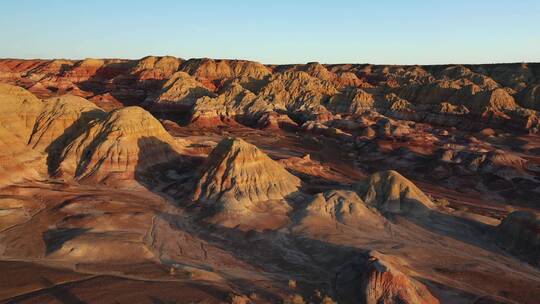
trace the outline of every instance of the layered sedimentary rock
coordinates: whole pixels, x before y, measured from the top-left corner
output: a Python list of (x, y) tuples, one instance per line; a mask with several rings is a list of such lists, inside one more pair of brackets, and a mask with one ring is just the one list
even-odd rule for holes
[[(524, 130), (534, 131), (535, 111), (522, 108), (521, 96), (537, 82), (534, 70), (526, 66), (507, 68), (479, 67), (416, 67), (318, 64), (279, 66), (204, 60), (186, 62), (175, 57), (149, 57), (135, 61), (104, 61), (92, 67), (91, 61), (43, 61), (16, 63), (0, 60), (0, 74), (48, 98), (25, 104), (33, 98), (20, 89), (13, 90), (15, 96), (26, 96), (4, 108), (14, 112), (0, 115), (0, 185), (4, 196), (25, 196), (40, 208), (24, 203), (1, 203), (1, 254), (10, 258), (38, 258), (57, 262), (87, 263), (137, 263), (153, 259), (171, 271), (158, 279), (204, 281), (208, 289), (215, 283), (244, 293), (245, 281), (258, 287), (251, 300), (261, 302), (268, 292), (276, 302), (283, 281), (292, 277), (289, 292), (298, 292), (317, 304), (326, 289), (340, 303), (437, 303), (428, 288), (444, 302), (485, 302), (473, 298), (503, 291), (496, 297), (534, 304), (528, 296), (538, 294), (536, 269), (492, 248), (492, 232), (499, 234), (501, 246), (520, 257), (537, 258), (538, 215), (510, 215), (496, 231), (493, 227), (504, 211), (500, 204), (509, 202), (531, 210), (538, 195), (538, 137), (510, 131), (504, 127), (531, 118)], [(128, 95), (133, 103), (147, 99), (150, 110), (160, 93), (170, 94), (186, 116), (168, 115), (167, 109), (156, 113), (172, 133), (189, 137), (193, 144), (184, 149), (145, 110), (129, 106), (107, 114), (79, 96), (89, 96), (100, 105), (111, 99), (120, 108)], [(352, 191), (327, 189), (350, 189), (350, 184), (381, 168), (395, 168), (409, 178), (420, 181), (436, 198), (437, 212), (429, 213), (434, 204), (418, 187), (393, 170), (376, 173)], [(275, 162), (257, 148), (241, 140), (225, 139), (200, 167), (202, 159), (225, 133), (246, 137), (284, 159)], [(373, 253), (336, 274), (337, 268), (363, 248), (377, 248), (389, 255)], [(302, 125), (293, 132), (251, 130), (233, 123), (269, 128)], [(127, 191), (115, 183), (137, 180), (153, 180), (144, 187)], [(485, 122), (494, 127), (477, 132), (462, 132), (469, 125), (480, 127)], [(389, 213), (430, 217), (426, 221), (407, 220)], [(203, 130), (182, 123), (199, 123), (210, 128)], [(78, 185), (72, 180), (112, 185)], [(441, 167), (447, 170), (445, 177), (434, 176)], [(176, 73), (167, 90), (158, 91)], [(513, 271), (503, 278), (497, 275), (511, 267)], [(138, 277), (155, 279), (155, 272)], [(71, 85), (72, 95), (61, 96)], [(189, 95), (194, 88), (205, 93)], [(157, 197), (167, 192), (166, 200)]]
[(326, 106), (329, 110), (335, 113), (358, 113), (374, 107), (375, 105), (375, 100), (372, 94), (368, 93), (362, 89), (358, 89), (354, 88), (356, 89), (347, 90), (338, 95), (332, 96)]
[(419, 215), (428, 213), (430, 209), (434, 208), (433, 202), (415, 185), (396, 171), (391, 170), (376, 173), (370, 176), (366, 183), (361, 183), (356, 185), (356, 189), (362, 196), (367, 204), (371, 205), (384, 212), (400, 214)]
[[(226, 121), (237, 119), (242, 123), (251, 123), (267, 113), (286, 114), (300, 124), (310, 120), (324, 122), (333, 119), (331, 114), (354, 115), (371, 109), (390, 117), (468, 129), (480, 129), (488, 125), (537, 132), (540, 125), (538, 111), (538, 80), (536, 64), (474, 65), (410, 66), (386, 66), (363, 64), (346, 64), (326, 65), (315, 62), (292, 65), (266, 65), (246, 60), (183, 59), (167, 56), (161, 57), (150, 56), (137, 60), (105, 59), (65, 60), (0, 60), (0, 81), (23, 86), (42, 97), (68, 93), (99, 101), (105, 96), (127, 105), (158, 105), (161, 111), (166, 104), (168, 110), (193, 113), (193, 122), (207, 114), (214, 116), (206, 121), (220, 123), (223, 113)], [(226, 92), (230, 82), (236, 82), (255, 95), (255, 107), (244, 100), (238, 105), (237, 95)], [(219, 94), (219, 100), (210, 101), (205, 97), (215, 98)]]
[(237, 116), (244, 115), (248, 112), (250, 107), (255, 107), (254, 102), (256, 95), (245, 89), (244, 89), (239, 83), (231, 83), (218, 97), (206, 96), (198, 99), (194, 105), (191, 115), (192, 122), (196, 122), (204, 124), (219, 124), (225, 118), (233, 118)]
[(32, 149), (27, 147), (35, 123), (43, 106), (42, 102), (29, 92), (22, 88), (4, 84), (0, 84), (0, 186), (10, 182), (17, 182), (42, 178), (44, 172), (45, 164), (43, 155)]
[(185, 72), (191, 75), (201, 82), (205, 84), (209, 89), (213, 90), (217, 88), (216, 84), (225, 79), (229, 79), (241, 77), (245, 77), (253, 79), (260, 79), (270, 74), (270, 70), (263, 65), (257, 62), (241, 60), (215, 60), (207, 58), (201, 59), (191, 59), (183, 63), (180, 70)]
[(321, 104), (325, 102), (332, 95), (337, 94), (337, 90), (331, 83), (315, 78), (304, 72), (286, 72), (282, 74), (276, 74), (271, 77), (269, 83), (261, 89), (258, 96), (264, 99), (270, 101), (275, 109), (284, 110), (296, 115), (305, 120), (321, 116), (320, 118), (325, 119), (324, 117), (328, 111)]
[(0, 100), (1, 104), (0, 113), (0, 125), (15, 136), (19, 138), (23, 143), (27, 143), (29, 140), (36, 120), (40, 114), (43, 105), (41, 101), (28, 91), (22, 88), (5, 84), (0, 84)]
[(404, 273), (399, 268), (399, 264), (396, 258), (384, 255), (376, 251), (372, 251), (365, 257), (360, 258), (359, 261), (348, 264), (336, 275), (336, 286), (338, 297), (340, 303), (377, 304), (438, 304), (439, 300), (433, 296), (427, 288), (423, 284)]
[(210, 91), (201, 83), (197, 81), (187, 73), (183, 72), (176, 72), (164, 85), (160, 94), (155, 103), (161, 106), (173, 108), (181, 108), (188, 109), (193, 106), (198, 98), (205, 96), (215, 96), (215, 94)]
[(337, 87), (343, 88), (348, 87), (372, 87), (360, 79), (359, 79), (355, 73), (344, 71), (336, 71), (336, 72), (328, 70), (325, 66), (317, 62), (310, 62), (305, 65), (298, 65), (291, 70), (301, 71), (305, 72), (314, 77), (332, 83)]
[(92, 122), (86, 130), (65, 147), (61, 153), (59, 172), (64, 176), (69, 176), (79, 180), (88, 180), (102, 182), (124, 180), (131, 180), (137, 177), (136, 173), (154, 165), (175, 160), (179, 156), (180, 146), (175, 140), (151, 114), (138, 107), (127, 107), (111, 112), (103, 118)]
[(516, 211), (508, 215), (501, 223), (498, 227), (499, 238), (501, 245), (509, 250), (528, 257), (535, 263), (540, 263), (540, 214), (534, 212), (520, 211)]
[(300, 179), (288, 172), (283, 166), (266, 155), (255, 146), (237, 138), (227, 138), (222, 140), (209, 156), (207, 161), (202, 170), (194, 195), (194, 199), (211, 204), (219, 204), (223, 210), (229, 211), (242, 212), (255, 207), (257, 203), (271, 201), (282, 201), (292, 194), (298, 191), (301, 183)]
[(157, 79), (157, 80), (164, 79), (169, 79), (178, 69), (182, 61), (178, 58), (170, 56), (157, 57), (155, 56), (147, 56), (138, 61), (136, 65), (132, 68), (131, 73), (136, 74), (139, 80), (143, 81)]
[[(52, 143), (58, 140), (63, 141), (55, 143), (57, 147), (51, 147), (54, 149), (58, 147), (62, 147), (75, 137), (79, 135), (88, 125), (94, 119), (105, 117), (105, 112), (89, 101), (83, 98), (71, 95), (62, 95), (64, 96), (50, 98), (44, 102), (42, 110), (35, 123), (29, 142), (31, 147), (40, 151), (44, 151), (48, 149)], [(56, 151), (50, 153), (58, 153), (61, 151)]]
[(64, 79), (73, 83), (79, 83), (91, 80), (105, 79), (107, 69), (109, 69), (113, 66), (106, 63), (112, 63), (102, 59), (87, 58), (74, 64), (71, 68), (65, 71), (62, 75)]
[(55, 79), (57, 76), (62, 74), (73, 66), (73, 61), (60, 59), (48, 61), (42, 63), (26, 72), (29, 78), (36, 81), (43, 80), (47, 81)]
[(25, 142), (23, 142), (21, 138), (15, 135), (10, 131), (2, 126), (0, 126), (0, 187), (10, 183), (14, 183), (29, 180), (36, 180), (44, 178), (45, 174), (45, 157), (40, 153), (28, 147)]
[(0, 112), (0, 130), (2, 134), (2, 162), (1, 169), (4, 173), (4, 181), (15, 181), (41, 178), (46, 174), (44, 168), (48, 168), (48, 173), (53, 176), (62, 176), (69, 179), (100, 182), (132, 181), (137, 178), (137, 173), (155, 165), (174, 160), (179, 157), (180, 145), (151, 114), (138, 107), (127, 107), (107, 113), (83, 98), (71, 95), (50, 98), (44, 101), (37, 99), (34, 95), (19, 87), (2, 84), (0, 88), (0, 96), (3, 106)]
[(217, 98), (211, 98), (205, 97), (197, 100), (192, 112), (192, 120), (195, 121), (201, 117), (206, 117), (207, 120), (223, 117), (235, 118), (252, 123), (268, 113), (287, 113), (304, 121), (310, 118), (326, 120), (330, 113), (322, 105), (331, 95), (337, 92), (334, 86), (330, 83), (311, 76), (305, 72), (292, 71), (282, 74), (274, 74), (268, 79), (268, 83), (261, 87), (256, 94), (243, 87), (240, 81), (233, 82), (225, 87)]
[(332, 222), (336, 222), (347, 225), (356, 227), (361, 229), (371, 227), (377, 227), (381, 228), (384, 223), (384, 220), (379, 213), (369, 208), (362, 199), (358, 196), (356, 192), (341, 190), (332, 190), (326, 192), (317, 194), (307, 206), (305, 212), (304, 222), (309, 221), (324, 220)]

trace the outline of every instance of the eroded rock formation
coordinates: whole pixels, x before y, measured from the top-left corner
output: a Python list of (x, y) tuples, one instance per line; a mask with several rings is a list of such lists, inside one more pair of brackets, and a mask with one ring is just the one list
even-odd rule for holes
[[(318, 220), (329, 221), (333, 224), (336, 222), (362, 229), (374, 227), (383, 228), (384, 220), (380, 214), (374, 210), (370, 209), (360, 197), (354, 191), (336, 190), (327, 191), (327, 192), (316, 194), (305, 210), (306, 214), (302, 221), (316, 221)], [(318, 225), (313, 222), (312, 225)]]
[(345, 265), (342, 269), (336, 276), (336, 286), (338, 297), (340, 303), (377, 304), (438, 304), (439, 300), (432, 295), (426, 286), (403, 272), (399, 268), (399, 259), (373, 251), (361, 258), (358, 261)]
[(377, 173), (370, 176), (366, 183), (361, 183), (357, 185), (357, 191), (362, 194), (366, 203), (375, 207), (383, 212), (400, 214), (419, 215), (428, 213), (430, 209), (434, 208), (433, 202), (415, 185), (396, 171), (391, 170)]
[(179, 157), (180, 145), (163, 127), (160, 122), (149, 113), (138, 107), (127, 107), (109, 113), (103, 119), (92, 122), (87, 129), (65, 147), (61, 153), (59, 173), (64, 176), (71, 176), (78, 180), (91, 180), (99, 182), (106, 182), (109, 178), (113, 181), (124, 180), (133, 180), (137, 171), (143, 170), (154, 165), (171, 161)]
[[(208, 122), (218, 123), (229, 120), (252, 124), (265, 113), (276, 112), (287, 115), (299, 124), (312, 120), (324, 122), (332, 119), (332, 114), (355, 115), (372, 109), (390, 117), (477, 130), (488, 125), (537, 132), (539, 124), (537, 109), (539, 79), (536, 64), (411, 66), (382, 66), (363, 64), (324, 65), (316, 62), (300, 65), (266, 66), (257, 62), (238, 60), (193, 59), (185, 60), (169, 56), (160, 57), (149, 56), (136, 60), (105, 59), (65, 60), (1, 60), (0, 80), (25, 87), (43, 98), (68, 93), (87, 98), (106, 105), (105, 100), (126, 105), (144, 105), (153, 110), (192, 113), (192, 122), (207, 117), (203, 126), (210, 126)], [(235, 83), (242, 88), (230, 87), (230, 83)]]
[(207, 161), (202, 170), (200, 179), (195, 190), (194, 199), (208, 203), (219, 203), (225, 211), (241, 212), (254, 207), (257, 203), (277, 200), (282, 201), (299, 189), (301, 183), (300, 179), (290, 173), (279, 163), (273, 160), (255, 146), (237, 138), (226, 138), (221, 141), (208, 157)]
[[(40, 151), (62, 147), (69, 142), (69, 140), (78, 135), (86, 128), (92, 120), (104, 117), (106, 113), (91, 102), (83, 98), (71, 95), (62, 95), (64, 96), (50, 98), (43, 102), (43, 108), (35, 123), (29, 142), (31, 147)], [(64, 143), (57, 142), (54, 147), (50, 147), (56, 140), (60, 140)], [(59, 153), (60, 151), (50, 152), (53, 153)]]

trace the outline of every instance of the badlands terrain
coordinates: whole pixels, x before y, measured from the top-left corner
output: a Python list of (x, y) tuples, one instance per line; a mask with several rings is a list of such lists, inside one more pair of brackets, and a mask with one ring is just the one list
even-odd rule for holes
[(0, 59), (0, 303), (357, 303), (361, 304), (510, 303), (540, 304), (540, 64), (528, 63), (481, 65), (387, 66), (363, 64), (325, 65), (321, 64), (269, 65), (244, 60), (183, 59), (172, 57), (147, 57), (137, 60), (103, 59), (67, 60)]

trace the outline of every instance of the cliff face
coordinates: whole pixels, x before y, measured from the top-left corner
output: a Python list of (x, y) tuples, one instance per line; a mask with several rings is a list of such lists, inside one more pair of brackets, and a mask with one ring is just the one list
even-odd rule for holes
[(191, 116), (192, 122), (201, 118), (205, 125), (219, 124), (232, 119), (257, 125), (262, 116), (287, 115), (300, 124), (310, 120), (324, 122), (332, 119), (337, 115), (351, 115), (373, 110), (390, 117), (449, 126), (459, 126), (465, 128), (480, 128), (488, 125), (537, 132), (539, 123), (537, 111), (539, 109), (540, 65), (535, 63), (479, 65), (389, 66), (362, 64), (324, 65), (316, 62), (305, 64), (277, 66), (242, 60), (182, 59), (169, 56), (161, 57), (150, 56), (137, 60), (101, 59), (69, 60), (26, 60), (8, 59), (0, 60), (0, 82), (19, 85), (42, 98), (68, 93), (90, 99), (104, 108), (115, 108), (127, 105), (142, 105), (150, 109), (179, 111)]

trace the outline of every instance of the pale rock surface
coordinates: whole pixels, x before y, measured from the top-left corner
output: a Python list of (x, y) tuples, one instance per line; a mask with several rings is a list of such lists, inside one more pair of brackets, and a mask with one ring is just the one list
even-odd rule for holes
[(206, 58), (201, 59), (191, 59), (182, 64), (181, 70), (203, 81), (206, 80), (211, 80), (227, 78), (242, 77), (250, 77), (256, 79), (262, 78), (270, 74), (270, 70), (260, 63), (251, 61), (239, 60), (217, 60)]
[(159, 121), (146, 111), (138, 107), (126, 107), (109, 113), (105, 118), (92, 122), (84, 132), (65, 147), (61, 155), (60, 174), (70, 176), (78, 180), (90, 180), (98, 182), (130, 180), (136, 177), (136, 172), (158, 164), (172, 161), (178, 158), (181, 146), (163, 127)]
[(384, 224), (385, 220), (377, 211), (370, 209), (360, 197), (354, 191), (338, 190), (332, 190), (322, 193), (316, 194), (306, 208), (306, 214), (303, 221), (319, 219), (329, 220), (332, 222), (337, 222), (343, 224), (357, 227), (361, 229), (368, 227), (377, 227), (381, 228)]
[(298, 113), (309, 116), (320, 111), (321, 106), (329, 97), (339, 93), (332, 83), (315, 78), (304, 72), (289, 71), (282, 74), (276, 74), (271, 77), (269, 83), (260, 90), (258, 97), (268, 101), (277, 109)]
[(377, 208), (382, 212), (413, 215), (423, 215), (427, 213), (435, 207), (434, 203), (415, 185), (396, 171), (390, 170), (376, 173), (370, 176), (366, 183), (361, 183), (356, 185), (356, 189), (361, 195), (366, 203)]
[(360, 113), (368, 109), (372, 109), (375, 105), (375, 99), (372, 94), (370, 94), (362, 89), (356, 88), (352, 90), (348, 90), (341, 94), (332, 96), (327, 104), (327, 108), (334, 113)]
[(43, 106), (42, 102), (31, 93), (21, 87), (5, 84), (0, 84), (0, 101), (1, 105), (0, 110), (0, 126), (4, 128), (18, 138), (25, 144), (29, 141), (34, 125), (41, 111)]
[(158, 57), (154, 56), (147, 56), (138, 61), (131, 71), (133, 73), (137, 73), (140, 80), (157, 79), (163, 79), (170, 78), (178, 69), (181, 63), (181, 59), (175, 57), (169, 56)]
[(197, 99), (192, 110), (192, 120), (193, 122), (197, 121), (202, 122), (204, 121), (218, 123), (221, 118), (226, 117), (233, 118), (240, 115), (244, 115), (249, 112), (247, 108), (253, 104), (256, 95), (245, 89), (238, 83), (231, 83), (218, 97), (206, 96)]
[(30, 148), (19, 138), (2, 126), (0, 126), (0, 186), (11, 183), (15, 183), (27, 180), (37, 180), (41, 179), (45, 172), (45, 156), (42, 154)]
[(70, 82), (75, 83), (85, 81), (93, 77), (95, 77), (99, 70), (105, 66), (106, 62), (105, 60), (101, 59), (87, 58), (76, 63), (68, 70), (64, 73), (63, 77)]
[(71, 95), (62, 95), (64, 96), (49, 98), (43, 104), (43, 108), (35, 123), (29, 143), (31, 147), (39, 151), (45, 151), (51, 144), (62, 136), (65, 145), (72, 136), (76, 136), (86, 128), (91, 121), (105, 116), (105, 112), (91, 102), (83, 98)]
[(164, 85), (159, 96), (156, 100), (155, 103), (159, 105), (168, 106), (189, 108), (193, 106), (198, 98), (205, 96), (215, 97), (215, 94), (213, 93), (201, 83), (196, 80), (188, 74), (184, 72), (176, 72)]
[(261, 202), (276, 200), (282, 201), (292, 194), (298, 191), (301, 184), (300, 179), (290, 173), (280, 164), (269, 157), (255, 146), (237, 138), (226, 138), (221, 141), (208, 157), (207, 161), (202, 170), (201, 175), (194, 194), (194, 199), (208, 203), (219, 203), (224, 211), (243, 212)]

